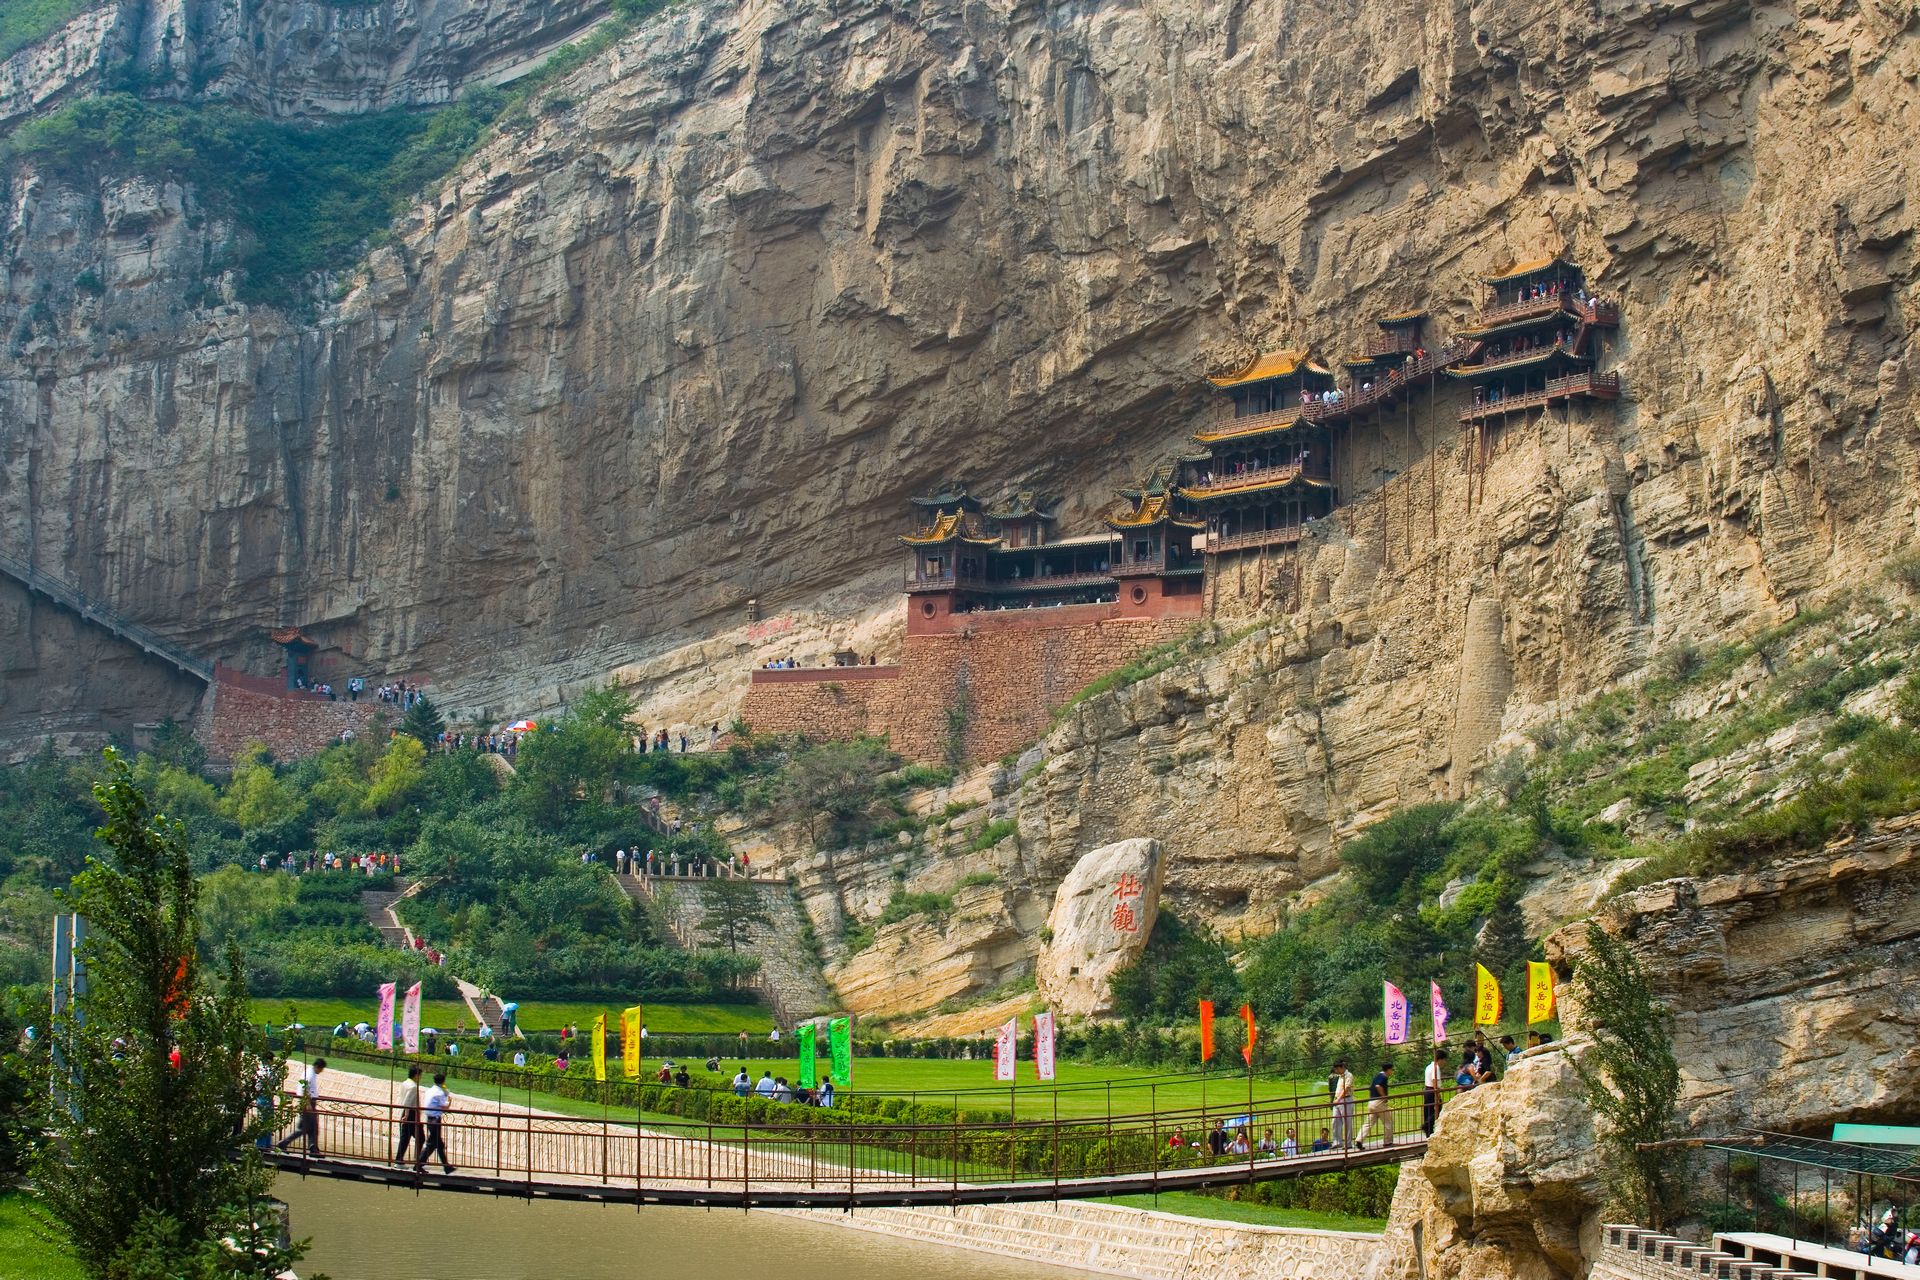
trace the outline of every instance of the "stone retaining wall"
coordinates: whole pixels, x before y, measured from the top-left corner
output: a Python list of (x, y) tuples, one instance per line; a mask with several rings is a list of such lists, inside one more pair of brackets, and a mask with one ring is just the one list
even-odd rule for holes
[(315, 754), (338, 740), (345, 730), (364, 737), (376, 714), (384, 712), (391, 723), (398, 723), (401, 712), (367, 693), (358, 702), (329, 699), (273, 687), (279, 683), (217, 667), (214, 681), (203, 702), (199, 735), (214, 762), (228, 762), (241, 756), (252, 743), (263, 743), (280, 761)]
[(1181, 635), (1194, 624), (1192, 619), (1114, 618), (1050, 621), (1025, 612), (973, 615), (970, 624), (951, 633), (907, 636), (901, 663), (895, 668), (831, 668), (756, 672), (740, 715), (758, 733), (804, 733), (816, 737), (845, 738), (863, 734), (885, 735), (902, 755), (923, 762), (945, 761), (955, 748), (970, 763), (994, 759), (1036, 740), (1047, 730), (1053, 712), (1094, 679), (1124, 665), (1144, 650)]
[(841, 1225), (956, 1248), (987, 1252), (1100, 1274), (1168, 1280), (1375, 1280), (1382, 1262), (1381, 1237), (1360, 1233), (1267, 1227), (1210, 1221), (1095, 1202), (1067, 1201), (937, 1208), (862, 1209), (854, 1211), (785, 1211)]

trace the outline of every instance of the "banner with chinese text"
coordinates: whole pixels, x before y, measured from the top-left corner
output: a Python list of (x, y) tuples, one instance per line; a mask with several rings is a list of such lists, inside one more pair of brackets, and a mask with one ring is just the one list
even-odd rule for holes
[(1054, 1016), (1048, 1011), (1034, 1016), (1034, 1056), (1037, 1079), (1048, 1081), (1055, 1079), (1055, 1029)]

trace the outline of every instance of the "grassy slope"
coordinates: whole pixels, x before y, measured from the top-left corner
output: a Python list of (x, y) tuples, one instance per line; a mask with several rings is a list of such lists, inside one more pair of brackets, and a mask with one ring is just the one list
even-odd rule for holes
[(27, 1196), (16, 1192), (0, 1195), (0, 1280), (82, 1280), (83, 1272), (78, 1262), (63, 1245), (45, 1238), (38, 1223), (30, 1215)]

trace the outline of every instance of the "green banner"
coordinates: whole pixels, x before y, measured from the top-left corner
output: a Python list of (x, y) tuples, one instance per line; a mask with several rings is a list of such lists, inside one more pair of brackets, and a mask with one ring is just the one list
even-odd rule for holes
[(816, 1035), (815, 1026), (811, 1023), (800, 1026), (796, 1030), (799, 1060), (798, 1071), (798, 1082), (801, 1087), (811, 1089), (816, 1085)]
[(852, 1063), (850, 1018), (834, 1018), (829, 1025), (829, 1043), (831, 1059), (831, 1080), (838, 1087), (845, 1088), (851, 1085)]

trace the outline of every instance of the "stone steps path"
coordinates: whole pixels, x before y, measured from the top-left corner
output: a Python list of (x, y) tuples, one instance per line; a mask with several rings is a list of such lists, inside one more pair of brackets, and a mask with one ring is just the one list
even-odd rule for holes
[[(399, 891), (363, 890), (362, 904), (370, 924), (380, 932), (385, 944), (404, 950), (414, 950), (411, 932), (398, 919), (393, 909), (396, 901), (415, 896), (432, 885), (436, 877), (409, 882)], [(495, 1035), (503, 1034), (505, 1020), (502, 1002), (464, 979), (455, 977), (454, 982), (476, 1023), (490, 1027)]]
[[(754, 880), (752, 884), (770, 924), (753, 928), (741, 949), (761, 963), (755, 980), (780, 1026), (789, 1028), (806, 1019), (836, 1010), (838, 998), (800, 942), (805, 935), (806, 917), (785, 882)], [(699, 945), (706, 916), (706, 895), (722, 881), (618, 875), (615, 880), (636, 902), (659, 904), (672, 938), (688, 950)]]
[(411, 949), (410, 936), (393, 911), (393, 905), (404, 895), (399, 891), (363, 890), (360, 897), (369, 924), (379, 931), (386, 945), (402, 949)]

